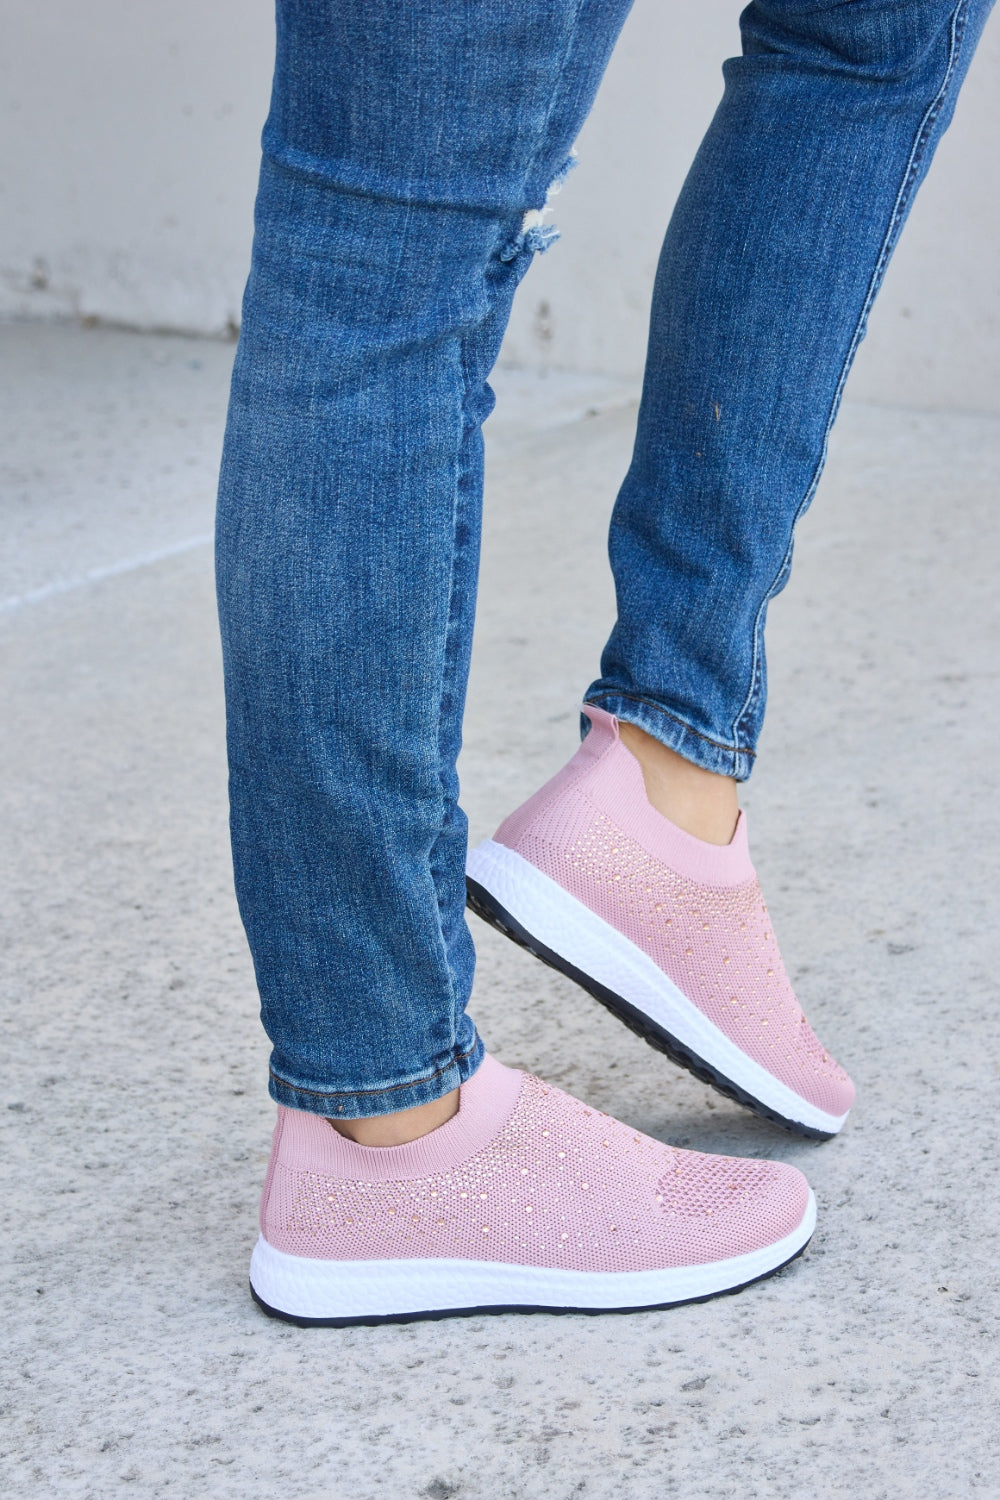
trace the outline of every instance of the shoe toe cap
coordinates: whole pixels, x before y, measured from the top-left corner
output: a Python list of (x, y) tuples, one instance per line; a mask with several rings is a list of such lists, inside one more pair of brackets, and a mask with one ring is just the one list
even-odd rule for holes
[[(828, 1065), (812, 1074), (798, 1090), (809, 1103), (841, 1124), (855, 1102), (855, 1086), (847, 1073), (829, 1058)], [(833, 1133), (841, 1127), (839, 1123), (834, 1129)]]

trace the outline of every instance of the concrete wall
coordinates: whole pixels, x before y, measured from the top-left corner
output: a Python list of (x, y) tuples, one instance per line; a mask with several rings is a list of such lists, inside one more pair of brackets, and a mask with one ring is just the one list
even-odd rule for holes
[[(81, 317), (218, 334), (235, 324), (247, 260), (259, 131), (267, 103), (271, 41), (270, 0), (173, 0), (169, 7), (146, 0), (3, 0), (4, 44), (0, 62), (0, 109), (6, 146), (0, 172), (0, 316)], [(581, 164), (555, 205), (564, 240), (532, 269), (516, 307), (503, 358), (509, 363), (634, 375), (641, 369), (649, 291), (662, 230), (687, 165), (721, 92), (720, 61), (737, 48), (739, 0), (698, 0), (697, 5), (638, 0), (580, 145)], [(888, 403), (1000, 411), (1000, 197), (996, 190), (1000, 116), (1000, 23), (992, 19), (958, 110), (893, 264), (852, 379), (850, 394)]]
[(144, 327), (220, 333), (237, 319), (248, 260), (260, 130), (267, 107), (273, 46), (271, 0), (0, 0), (3, 17), (0, 50), (0, 112), (4, 145), (0, 168), (0, 313), (32, 316), (77, 315)]

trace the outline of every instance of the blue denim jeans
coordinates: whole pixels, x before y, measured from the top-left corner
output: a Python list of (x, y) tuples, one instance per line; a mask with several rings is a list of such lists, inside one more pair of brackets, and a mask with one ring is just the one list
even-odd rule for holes
[[(488, 383), (517, 285), (547, 234), (529, 220), (565, 167), (630, 3), (623, 0), (424, 0), (416, 7), (385, 0), (278, 0), (277, 61), (222, 468), (217, 540), (236, 886), (273, 1047), (270, 1087), (276, 1101), (313, 1112), (354, 1118), (412, 1106), (450, 1092), (477, 1068), (483, 1048), (467, 1009), (475, 958), (464, 915), (466, 826), (455, 778), (476, 595), (482, 480), (482, 424), (494, 401)], [(704, 767), (741, 779), (750, 774), (766, 696), (763, 633), (767, 604), (788, 578), (795, 521), (812, 498), (847, 371), (911, 201), (948, 119), (991, 0), (757, 0), (742, 15), (743, 55), (725, 63), (725, 92), (668, 227), (654, 292), (648, 359), (634, 455), (612, 516), (610, 549), (619, 613), (589, 697)]]

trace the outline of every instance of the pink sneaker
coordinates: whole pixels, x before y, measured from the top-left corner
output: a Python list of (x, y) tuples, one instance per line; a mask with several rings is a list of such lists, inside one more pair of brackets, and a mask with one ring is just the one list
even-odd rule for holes
[(751, 1109), (804, 1135), (826, 1138), (841, 1130), (855, 1095), (851, 1081), (810, 1030), (786, 974), (749, 855), (743, 814), (729, 846), (707, 844), (676, 827), (648, 804), (640, 765), (620, 742), (616, 718), (588, 703), (591, 731), (569, 764), (502, 824), (494, 837), (470, 851), (467, 868), (470, 906), (482, 917), (577, 982), (662, 1052)]
[(814, 1229), (816, 1206), (807, 1182), (795, 1168), (769, 1161), (736, 1159), (672, 1149), (586, 1106), (559, 1090), (488, 1057), (461, 1090), (459, 1111), (448, 1123), (410, 1145), (366, 1148), (344, 1138), (322, 1117), (280, 1107), (261, 1209), (261, 1235), (253, 1254), (250, 1273), (252, 1295), (268, 1313), (298, 1324), (340, 1324), (506, 1310), (637, 1310), (708, 1298), (767, 1276), (802, 1252)]

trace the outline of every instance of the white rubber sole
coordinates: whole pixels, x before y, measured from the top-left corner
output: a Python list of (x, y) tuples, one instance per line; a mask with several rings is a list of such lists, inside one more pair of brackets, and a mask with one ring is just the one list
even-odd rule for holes
[(467, 875), (490, 899), (483, 913), (490, 920), (512, 918), (509, 934), (578, 981), (614, 1010), (614, 1001), (624, 1002), (623, 1019), (629, 1020), (626, 1011), (636, 1012), (659, 1035), (658, 1044), (687, 1066), (704, 1065), (714, 1083), (770, 1117), (800, 1132), (827, 1137), (839, 1133), (848, 1115), (830, 1115), (797, 1094), (749, 1056), (692, 1003), (644, 951), (515, 851), (488, 839), (468, 852)]
[(816, 1227), (816, 1204), (811, 1191), (804, 1216), (795, 1230), (777, 1242), (733, 1258), (698, 1265), (650, 1271), (622, 1272), (585, 1272), (456, 1259), (411, 1259), (340, 1261), (301, 1257), (282, 1252), (260, 1237), (251, 1259), (250, 1282), (255, 1299), (272, 1315), (303, 1324), (333, 1324), (499, 1311), (635, 1311), (699, 1300), (735, 1290), (773, 1273), (802, 1252)]

